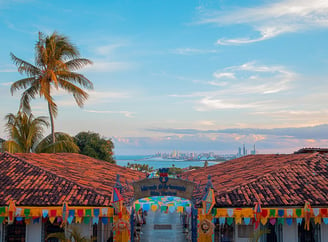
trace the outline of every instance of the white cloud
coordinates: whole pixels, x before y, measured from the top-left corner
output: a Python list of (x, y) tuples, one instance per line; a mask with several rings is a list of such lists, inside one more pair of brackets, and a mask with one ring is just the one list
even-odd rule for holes
[(123, 62), (117, 62), (107, 61), (95, 60), (92, 65), (89, 65), (84, 68), (81, 72), (113, 72), (126, 70), (132, 68), (133, 65), (131, 63)]
[(125, 117), (132, 118), (135, 113), (134, 112), (124, 111), (117, 111), (101, 110), (84, 110), (84, 111), (92, 113), (105, 114), (121, 114), (125, 116)]
[(226, 13), (220, 12), (211, 13), (207, 12), (199, 23), (206, 24), (211, 23), (221, 25), (246, 24), (251, 25), (255, 31), (259, 32), (259, 37), (255, 38), (243, 37), (245, 38), (227, 39), (221, 39), (217, 41), (218, 44), (225, 45), (235, 45), (252, 43), (269, 39), (285, 33), (307, 30), (315, 28), (328, 28), (328, 1), (324, 0), (286, 0), (281, 2), (272, 3), (259, 7), (237, 9)]
[(230, 77), (230, 81), (221, 82), (213, 81), (207, 83), (215, 86), (226, 87), (223, 92), (232, 94), (234, 93), (238, 95), (253, 94), (269, 94), (276, 93), (290, 89), (289, 83), (296, 79), (296, 74), (282, 66), (272, 66), (260, 65), (255, 62), (248, 62), (241, 65), (228, 67), (222, 71), (214, 73), (214, 76), (220, 78), (226, 76)]
[[(88, 95), (89, 95), (88, 99), (85, 103), (85, 106), (89, 106), (98, 104), (102, 103), (113, 102), (118, 100), (125, 99), (131, 97), (130, 93), (124, 92), (100, 91), (87, 91)], [(71, 95), (62, 89), (57, 89), (59, 90), (55, 90), (53, 95), (55, 98), (58, 97), (56, 101), (57, 104), (61, 106), (76, 106), (76, 104)]]
[(197, 111), (205, 111), (223, 109), (238, 109), (253, 108), (259, 105), (255, 103), (243, 103), (239, 101), (233, 102), (226, 102), (222, 100), (218, 99), (205, 97), (199, 101), (199, 105), (196, 108)]
[(111, 44), (100, 46), (95, 49), (95, 52), (100, 55), (106, 56), (110, 55), (117, 49), (123, 46), (125, 46), (121, 43), (117, 43), (115, 44)]
[(217, 53), (218, 51), (214, 49), (204, 49), (188, 48), (179, 48), (172, 51), (172, 52), (176, 54), (185, 55), (200, 54), (204, 54)]
[(17, 69), (13, 68), (7, 68), (5, 69), (0, 69), (0, 73), (12, 73), (17, 72)]
[(223, 78), (235, 79), (235, 74), (231, 72), (215, 72), (213, 75), (214, 77), (218, 79)]
[[(193, 108), (197, 111), (204, 111), (229, 109), (233, 110), (238, 109), (251, 109), (253, 112), (258, 111), (274, 109), (278, 106), (282, 109), (285, 104), (280, 98), (282, 92), (292, 91), (292, 83), (298, 78), (297, 74), (287, 69), (286, 67), (277, 65), (267, 65), (259, 64), (253, 61), (254, 62), (248, 62), (241, 65), (227, 67), (214, 73), (215, 80), (207, 82), (211, 87), (208, 91), (201, 91), (187, 94), (173, 94), (172, 97), (191, 99), (194, 104)], [(223, 77), (226, 80), (222, 81)]]
[(12, 82), (3, 82), (5, 83), (0, 83), (1, 86), (10, 86), (14, 83)]

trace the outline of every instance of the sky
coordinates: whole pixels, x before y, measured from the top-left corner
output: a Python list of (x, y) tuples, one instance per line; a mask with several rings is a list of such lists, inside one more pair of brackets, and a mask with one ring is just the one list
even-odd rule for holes
[[(250, 151), (255, 143), (258, 153), (290, 153), (304, 147), (327, 147), (328, 137), (328, 106), (327, 102), (328, 80), (328, 0), (254, 0), (250, 1), (236, 0), (166, 0), (140, 0), (82, 1), (0, 0), (0, 137), (7, 139), (5, 114), (18, 112), (20, 92), (10, 94), (10, 84), (26, 76), (19, 74), (10, 57), (10, 53), (34, 64), (34, 48), (39, 32), (49, 35), (55, 31), (68, 37), (78, 48), (82, 57), (92, 60), (93, 64), (79, 71), (95, 84), (83, 108), (79, 108), (71, 95), (59, 90), (54, 91), (54, 98), (59, 108), (55, 124), (55, 130), (75, 135), (82, 131), (91, 131), (113, 140), (115, 147), (114, 152), (118, 155), (147, 154), (177, 150), (181, 152), (214, 152), (219, 154), (236, 153), (244, 143)], [(37, 98), (31, 103), (34, 116), (48, 116), (45, 99)]]

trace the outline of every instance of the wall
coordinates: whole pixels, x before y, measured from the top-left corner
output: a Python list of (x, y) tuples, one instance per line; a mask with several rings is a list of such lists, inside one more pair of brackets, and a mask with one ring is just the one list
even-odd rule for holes
[(2, 242), (3, 232), (3, 224), (0, 224), (0, 242)]
[(42, 224), (41, 223), (31, 224), (33, 223), (26, 225), (26, 242), (41, 242), (42, 226)]
[(297, 223), (295, 222), (293, 222), (292, 225), (283, 224), (283, 241), (294, 242), (298, 242), (298, 230)]
[(323, 242), (328, 240), (328, 225), (327, 225), (322, 222), (321, 225), (321, 241)]

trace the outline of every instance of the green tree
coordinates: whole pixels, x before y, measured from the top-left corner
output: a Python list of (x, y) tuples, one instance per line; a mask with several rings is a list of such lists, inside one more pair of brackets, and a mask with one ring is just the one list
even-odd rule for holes
[(18, 90), (24, 89), (21, 99), (20, 106), (20, 110), (27, 111), (31, 111), (30, 101), (38, 95), (46, 100), (48, 104), (48, 108), (51, 126), (52, 141), (54, 144), (56, 138), (54, 124), (54, 119), (57, 115), (57, 106), (53, 97), (53, 91), (60, 88), (72, 94), (78, 106), (82, 107), (89, 95), (81, 88), (93, 89), (93, 84), (83, 75), (76, 72), (75, 71), (87, 65), (92, 63), (89, 59), (81, 58), (79, 52), (75, 46), (69, 41), (67, 37), (58, 34), (55, 32), (49, 36), (39, 33), (39, 39), (36, 44), (35, 49), (35, 65), (25, 61), (17, 57), (11, 52), (11, 58), (21, 74), (27, 75), (27, 77), (17, 81), (11, 85), (11, 94)]
[(43, 132), (44, 128), (49, 126), (49, 123), (47, 122), (45, 117), (40, 117), (34, 118), (33, 114), (27, 114), (24, 112), (19, 112), (15, 115), (11, 113), (6, 116), (7, 123), (6, 124), (6, 129), (9, 134), (9, 140), (4, 142), (3, 146), (5, 150), (14, 153), (28, 153), (32, 152), (39, 153), (67, 152), (78, 152), (79, 150), (72, 137), (67, 134), (58, 132), (55, 133), (56, 138), (56, 142), (52, 144), (52, 139), (51, 134), (43, 139)]
[(80, 154), (82, 154), (98, 159), (107, 161), (111, 163), (115, 163), (115, 161), (113, 157), (113, 152), (114, 146), (113, 142), (109, 139), (101, 138), (99, 134), (97, 133), (92, 132), (88, 131), (90, 132), (81, 132), (76, 135), (74, 139), (75, 139), (75, 143), (76, 143), (80, 150)]

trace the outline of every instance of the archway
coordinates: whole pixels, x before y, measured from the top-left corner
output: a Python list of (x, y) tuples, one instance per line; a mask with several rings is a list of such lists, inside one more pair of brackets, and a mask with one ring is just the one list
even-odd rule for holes
[[(137, 181), (132, 184), (134, 191), (134, 200), (149, 198), (154, 197), (179, 197), (190, 201), (191, 223), (191, 238), (193, 242), (197, 240), (197, 211), (196, 204), (194, 196), (196, 187), (196, 183), (186, 180), (181, 179), (176, 177), (172, 177), (168, 176), (168, 168), (160, 168), (159, 171), (159, 177), (147, 178)], [(131, 231), (133, 231), (135, 230), (134, 226), (135, 216), (138, 216), (137, 212), (132, 207), (131, 218)], [(131, 241), (134, 241), (134, 237), (131, 232), (131, 237)], [(165, 225), (169, 227), (169, 224)]]

